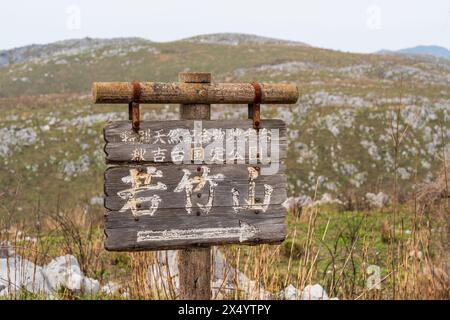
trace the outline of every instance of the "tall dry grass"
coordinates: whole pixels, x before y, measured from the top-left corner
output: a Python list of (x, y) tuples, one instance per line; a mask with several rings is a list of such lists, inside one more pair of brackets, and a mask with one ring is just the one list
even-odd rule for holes
[[(432, 197), (424, 188), (401, 210), (407, 210), (412, 219), (411, 235), (405, 240), (399, 240), (406, 230), (400, 226), (394, 233), (389, 216), (379, 231), (381, 239), (383, 233), (389, 253), (385, 261), (380, 261), (382, 268), (380, 281), (381, 289), (368, 288), (365, 284), (368, 278), (367, 267), (376, 263), (370, 251), (376, 243), (371, 238), (361, 235), (362, 225), (361, 221), (344, 231), (348, 243), (342, 244), (342, 233), (329, 240), (329, 220), (319, 231), (317, 223), (321, 212), (321, 208), (305, 208), (288, 213), (294, 216), (295, 227), (289, 231), (287, 238), (288, 247), (268, 245), (246, 247), (232, 246), (221, 248), (230, 266), (246, 275), (254, 284), (246, 288), (234, 278), (236, 287), (215, 298), (253, 299), (264, 298), (283, 298), (279, 294), (289, 283), (300, 290), (309, 284), (320, 283), (331, 297), (342, 299), (450, 299), (450, 286), (448, 258), (448, 197)], [(1, 243), (9, 242), (16, 254), (38, 265), (48, 263), (52, 257), (68, 254), (76, 256), (84, 272), (104, 283), (113, 280), (122, 284), (125, 295), (118, 295), (113, 298), (152, 299), (177, 299), (176, 275), (170, 274), (167, 261), (160, 261), (153, 252), (127, 253), (108, 253), (104, 251), (101, 226), (94, 226), (82, 211), (74, 212), (41, 218), (39, 232), (35, 238), (29, 238), (26, 234), (32, 234), (30, 227), (25, 224), (3, 224), (9, 220), (2, 219)], [(149, 267), (156, 267), (169, 281), (158, 284), (157, 279), (150, 280)], [(62, 290), (60, 298), (69, 299), (82, 298)], [(116, 260), (125, 259), (125, 272), (118, 271)], [(306, 227), (306, 234), (301, 242), (298, 238), (302, 222)], [(23, 293), (12, 295), (13, 299), (34, 297)], [(270, 292), (270, 296), (261, 295), (262, 290)], [(434, 193), (437, 186), (428, 186)], [(446, 186), (443, 193), (449, 195)], [(97, 298), (112, 298), (101, 296)]]

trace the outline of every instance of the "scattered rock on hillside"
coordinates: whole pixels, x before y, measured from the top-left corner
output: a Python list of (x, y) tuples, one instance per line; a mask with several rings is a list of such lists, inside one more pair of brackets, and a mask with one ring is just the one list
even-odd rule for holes
[(122, 288), (120, 284), (119, 284), (115, 282), (111, 281), (101, 287), (101, 292), (108, 295), (115, 295), (119, 293), (121, 289)]
[(329, 298), (327, 294), (322, 286), (318, 284), (313, 284), (315, 285), (308, 285), (303, 289), (302, 296), (302, 300), (329, 300)]
[(293, 210), (297, 208), (300, 208), (310, 206), (313, 204), (313, 200), (309, 196), (303, 195), (301, 195), (297, 197), (290, 197), (287, 199), (285, 201), (282, 205), (287, 209), (289, 210)]
[(272, 38), (249, 34), (233, 33), (217, 33), (213, 34), (208, 34), (195, 36), (190, 38), (185, 39), (181, 40), (194, 43), (220, 44), (225, 45), (253, 44), (279, 44), (299, 46), (308, 46), (307, 44), (300, 42), (285, 40), (278, 39)]
[(318, 206), (328, 204), (332, 204), (343, 205), (344, 203), (340, 200), (332, 197), (332, 195), (328, 193), (324, 193), (321, 198), (322, 199), (314, 201), (312, 205), (314, 206)]
[(212, 290), (213, 298), (217, 299), (223, 298), (227, 298), (230, 294), (234, 294), (237, 290), (245, 293), (247, 299), (272, 299), (272, 294), (267, 291), (254, 280), (249, 279), (246, 275), (237, 269), (232, 267), (226, 260), (225, 256), (219, 249), (215, 248), (213, 250), (213, 260), (214, 266), (212, 274)]
[(102, 205), (104, 204), (104, 200), (103, 196), (95, 196), (90, 199), (90, 205), (94, 206), (95, 205)]
[(320, 199), (315, 201), (310, 197), (305, 195), (301, 195), (297, 197), (290, 197), (283, 202), (282, 206), (289, 210), (299, 209), (307, 207), (312, 207), (330, 204), (341, 205), (345, 205), (342, 201), (336, 198), (333, 198), (330, 193), (324, 193)]
[(329, 298), (325, 290), (320, 284), (308, 285), (301, 291), (291, 284), (285, 288), (280, 294), (281, 298), (287, 300), (300, 300), (298, 299), (305, 300), (339, 300), (336, 298)]
[(98, 281), (84, 276), (83, 272), (81, 270), (77, 260), (73, 255), (66, 255), (53, 259), (44, 269), (44, 271), (52, 290), (56, 290), (62, 287), (69, 289), (76, 293), (95, 294), (101, 289)]
[(298, 289), (291, 284), (289, 286), (285, 288), (282, 292), (282, 298), (286, 300), (298, 300), (299, 296)]
[(56, 59), (62, 57), (69, 57), (84, 54), (94, 54), (105, 48), (110, 47), (128, 48), (152, 43), (151, 41), (139, 38), (127, 38), (99, 39), (91, 38), (85, 37), (87, 38), (64, 40), (42, 45), (34, 44), (13, 49), (0, 51), (0, 68), (9, 66), (9, 65), (27, 62), (35, 62), (44, 61), (51, 59)]
[(367, 202), (368, 202), (369, 206), (377, 208), (382, 208), (388, 205), (389, 203), (389, 196), (382, 192), (377, 193), (379, 194), (370, 193), (366, 193), (365, 197)]
[(42, 267), (36, 265), (18, 255), (14, 256), (15, 257), (0, 258), (0, 296), (7, 296), (18, 293), (22, 290), (25, 290), (31, 293), (41, 294), (50, 294), (51, 290)]
[(11, 156), (15, 151), (20, 152), (24, 147), (28, 147), (33, 145), (37, 142), (38, 138), (36, 131), (32, 128), (19, 128), (13, 125), (14, 126), (0, 128), (0, 140), (2, 143), (0, 146), (0, 157), (5, 158)]

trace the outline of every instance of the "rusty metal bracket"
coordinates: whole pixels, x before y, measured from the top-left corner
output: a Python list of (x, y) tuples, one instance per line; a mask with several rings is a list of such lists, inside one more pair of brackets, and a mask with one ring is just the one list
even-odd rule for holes
[(134, 81), (130, 84), (132, 84), (133, 92), (132, 102), (129, 103), (129, 118), (132, 122), (132, 126), (133, 130), (138, 131), (140, 126), (140, 106), (139, 101), (140, 103), (141, 89), (140, 82), (136, 81)]
[(255, 93), (254, 102), (248, 105), (248, 118), (253, 120), (253, 128), (259, 130), (260, 122), (260, 105), (262, 97), (262, 90), (261, 86), (259, 82), (253, 82), (250, 84), (254, 87)]

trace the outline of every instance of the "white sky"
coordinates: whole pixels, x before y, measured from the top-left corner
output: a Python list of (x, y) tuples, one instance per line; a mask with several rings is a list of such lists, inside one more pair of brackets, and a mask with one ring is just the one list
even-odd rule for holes
[(157, 41), (169, 41), (200, 34), (222, 32), (240, 32), (305, 42), (314, 46), (356, 52), (372, 52), (381, 49), (398, 49), (422, 44), (426, 45), (435, 44), (450, 48), (450, 0), (342, 0), (338, 1), (312, 0), (308, 1), (298, 0), (164, 0), (155, 1), (124, 0), (60, 0), (56, 1), (44, 0), (2, 0), (0, 4), (0, 50), (35, 43), (46, 43), (70, 38), (91, 37), (107, 38), (135, 36)]

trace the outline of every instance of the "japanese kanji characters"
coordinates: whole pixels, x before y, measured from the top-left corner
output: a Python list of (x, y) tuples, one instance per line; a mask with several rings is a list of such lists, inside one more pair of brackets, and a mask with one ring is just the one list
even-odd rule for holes
[[(137, 195), (149, 190), (167, 190), (167, 186), (163, 183), (159, 181), (155, 184), (152, 184), (152, 178), (162, 178), (162, 172), (151, 166), (146, 168), (146, 170), (141, 170), (134, 168), (129, 170), (129, 175), (122, 178), (122, 181), (127, 184), (131, 184), (131, 188), (119, 191), (117, 195), (126, 201), (125, 205), (118, 212), (124, 212), (130, 209), (133, 216), (149, 215), (153, 216), (157, 209), (161, 201), (161, 199), (157, 194), (145, 197)], [(151, 204), (149, 209), (137, 210), (144, 203), (150, 201)]]
[[(121, 181), (132, 186), (128, 189), (122, 190), (116, 194), (126, 202), (118, 212), (125, 212), (129, 209), (133, 216), (137, 217), (143, 215), (148, 215), (153, 216), (163, 201), (159, 192), (168, 190), (167, 185), (160, 181), (155, 182), (155, 179), (163, 179), (163, 172), (153, 166), (140, 168), (133, 168), (129, 170), (129, 175), (122, 178)], [(183, 174), (175, 188), (169, 192), (181, 193), (184, 192), (184, 207), (187, 214), (192, 214), (196, 209), (201, 214), (210, 214), (213, 207), (214, 199), (216, 190), (220, 183), (226, 179), (225, 175), (221, 173), (211, 174), (211, 169), (207, 166), (200, 166), (198, 172), (193, 173), (190, 169), (185, 168), (181, 170)], [(236, 214), (243, 210), (257, 210), (266, 212), (270, 204), (272, 194), (274, 189), (269, 184), (264, 184), (264, 197), (262, 201), (256, 198), (256, 180), (259, 175), (259, 171), (254, 167), (247, 167), (248, 177), (248, 197), (244, 200), (244, 204), (240, 204), (240, 191), (236, 188), (229, 189), (230, 199), (230, 205)], [(199, 200), (194, 203), (193, 198), (200, 194)], [(201, 195), (207, 195), (204, 200), (200, 201)], [(149, 191), (154, 191), (152, 195)]]
[(167, 136), (161, 132), (164, 130), (162, 129), (158, 130), (156, 130), (155, 133), (156, 133), (154, 137), (153, 144), (161, 143), (162, 144), (166, 144), (166, 142), (164, 138)]
[(267, 184), (264, 184), (264, 198), (262, 203), (256, 201), (256, 186), (255, 179), (259, 176), (259, 172), (253, 167), (248, 167), (249, 178), (248, 197), (245, 205), (240, 205), (240, 197), (239, 190), (233, 188), (231, 192), (232, 193), (233, 203), (235, 213), (238, 213), (240, 210), (245, 209), (259, 210), (265, 213), (270, 204), (270, 201), (273, 190), (273, 187)]
[(153, 152), (153, 161), (156, 162), (164, 162), (165, 158), (165, 151), (166, 153), (167, 149), (161, 149), (159, 146), (156, 151), (155, 149)]
[(136, 146), (130, 153), (130, 161), (171, 162), (177, 164), (208, 164), (247, 164), (254, 165), (258, 163), (271, 165), (272, 172), (262, 170), (261, 175), (272, 174), (278, 170), (279, 154), (279, 134), (277, 129), (270, 129), (262, 128), (258, 131), (252, 128), (245, 129), (239, 128), (229, 128), (225, 129), (217, 128), (203, 129), (201, 121), (194, 121), (194, 129), (181, 128), (163, 129), (142, 129), (137, 132), (127, 131), (120, 133), (120, 140)]
[(131, 155), (131, 161), (145, 161), (144, 154), (145, 156), (146, 150), (142, 148), (134, 148)]
[[(258, 131), (251, 127), (245, 128), (202, 128), (203, 121), (193, 121), (193, 128), (181, 127), (156, 127), (141, 129), (136, 132), (132, 130), (121, 132), (119, 140), (131, 145), (128, 160), (135, 162), (146, 162), (155, 166), (144, 166), (144, 170), (130, 169), (128, 176), (122, 178), (123, 182), (132, 186), (116, 194), (126, 202), (119, 212), (125, 212), (130, 210), (133, 216), (148, 215), (154, 216), (162, 202), (172, 197), (162, 196), (162, 191), (166, 191), (168, 187), (163, 181), (164, 166), (171, 162), (177, 165), (186, 165), (175, 172), (183, 173), (181, 177), (170, 175), (172, 188), (169, 192), (180, 194), (173, 197), (179, 202), (184, 201), (176, 205), (186, 210), (187, 214), (197, 213), (205, 215), (212, 212), (216, 191), (223, 195), (227, 195), (228, 199), (222, 200), (229, 204), (224, 206), (231, 206), (236, 214), (245, 210), (254, 210), (266, 212), (269, 206), (274, 188), (268, 184), (264, 184), (258, 187), (258, 195), (264, 192), (264, 196), (257, 198), (257, 178), (261, 175), (273, 175), (279, 170), (279, 129), (260, 128)], [(248, 190), (245, 182), (244, 190), (240, 187), (227, 187), (226, 191), (220, 184), (225, 180), (225, 176), (220, 170), (223, 164), (242, 165), (248, 165), (245, 179), (248, 183)], [(199, 173), (192, 170), (192, 165), (197, 165)], [(214, 165), (215, 174), (210, 174), (213, 167), (208, 165)], [(263, 165), (257, 170), (255, 166), (259, 163)], [(155, 183), (154, 179), (162, 179)]]
[(218, 181), (222, 181), (225, 177), (223, 174), (209, 175), (210, 169), (206, 166), (202, 166), (201, 168), (203, 172), (200, 176), (191, 177), (191, 171), (187, 169), (183, 169), (184, 174), (181, 180), (178, 185), (173, 192), (180, 192), (185, 191), (186, 197), (185, 208), (188, 214), (192, 214), (192, 193), (202, 191), (206, 184), (209, 183), (209, 194), (207, 202), (205, 204), (197, 203), (197, 205), (202, 213), (207, 214), (211, 211), (214, 198), (214, 191), (218, 184)]

